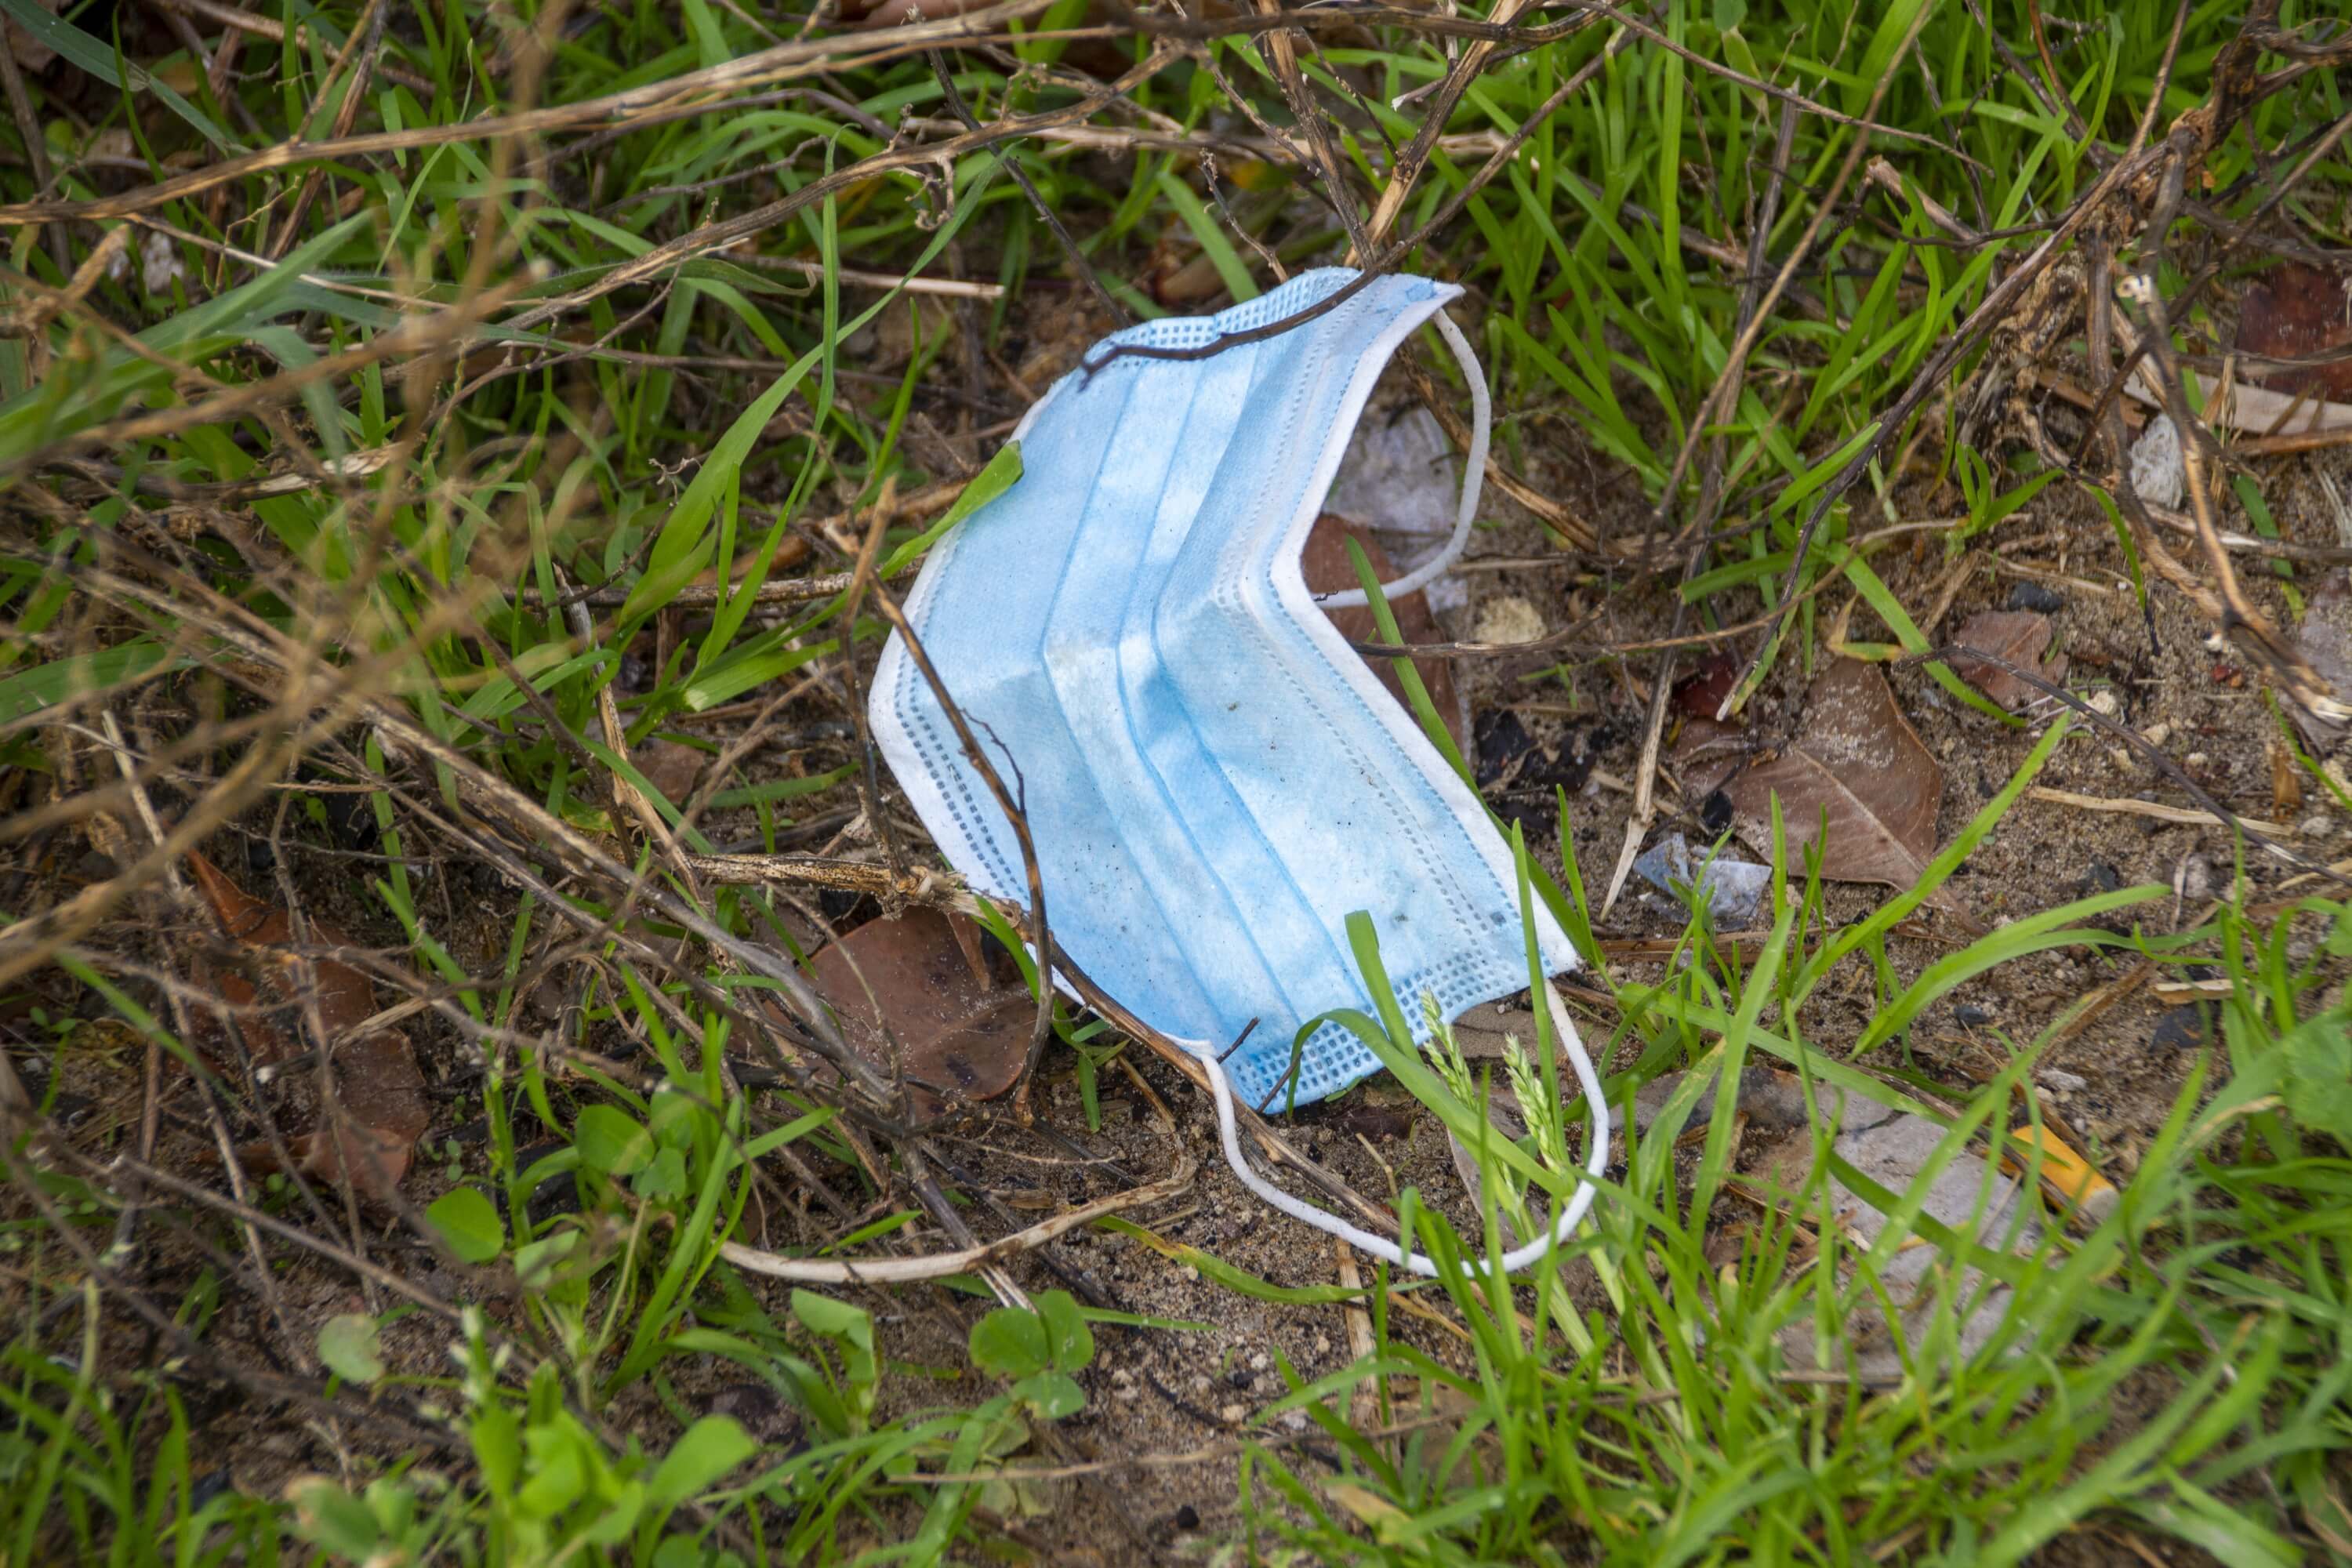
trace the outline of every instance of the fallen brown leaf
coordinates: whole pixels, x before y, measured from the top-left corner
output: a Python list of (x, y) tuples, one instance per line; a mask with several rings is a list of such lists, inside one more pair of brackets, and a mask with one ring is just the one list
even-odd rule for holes
[(1728, 781), (1750, 751), (1744, 724), (1719, 721), (1707, 712), (1683, 719), (1669, 752), (1669, 761), (1681, 785), (1685, 804), (1694, 810)]
[[(2052, 653), (2044, 659), (2053, 634), (2050, 617), (2035, 611), (1980, 611), (1960, 627), (1954, 639), (1959, 647), (1991, 655), (2017, 667), (2036, 672), (2054, 685), (2063, 679), (2068, 662), (2063, 654)], [(1956, 659), (1954, 671), (2000, 707), (2014, 712), (2044, 694), (2007, 669), (1985, 660)]]
[(966, 917), (915, 907), (897, 916), (873, 920), (822, 950), (812, 960), (814, 987), (836, 1015), (847, 1043), (887, 1074), (896, 1063), (912, 1087), (919, 1111), (927, 1118), (937, 1115), (948, 1100), (983, 1100), (1003, 1093), (1016, 1083), (1026, 1057), (1036, 1006), (1009, 957), (983, 944), (979, 928)]
[[(338, 1183), (347, 1178), (363, 1197), (384, 1202), (396, 1189), (411, 1162), (415, 1145), (429, 1126), (429, 1110), (409, 1040), (398, 1031), (383, 1031), (338, 1047), (334, 1053), (340, 1113), (330, 1130), (310, 1131), (286, 1140), (289, 1150), (304, 1173)], [(264, 1142), (240, 1146), (238, 1159), (249, 1169), (265, 1172), (278, 1167), (275, 1149)]]
[(1738, 673), (1738, 662), (1730, 654), (1717, 650), (1701, 661), (1696, 668), (1675, 682), (1669, 698), (1675, 710), (1687, 719), (1713, 718), (1730, 695)]
[[(284, 910), (253, 898), (201, 854), (192, 851), (186, 859), (199, 891), (228, 936), (254, 952), (265, 972), (276, 977), (278, 1006), (240, 1017), (240, 1026), (257, 1062), (277, 1061), (296, 1054), (291, 1040), (299, 1037), (299, 1016), (291, 1006), (297, 967), (291, 955), (281, 951), (294, 941), (291, 919)], [(331, 1034), (355, 1025), (377, 1011), (372, 984), (356, 969), (331, 959), (314, 959), (310, 965), (321, 1024)], [(205, 976), (224, 1000), (238, 1009), (257, 1009), (264, 1004), (260, 993), (244, 974), (225, 971)], [(317, 945), (342, 945), (341, 933), (313, 922), (313, 937)]]
[[(429, 1127), (429, 1108), (410, 1041), (397, 1030), (383, 1030), (339, 1041), (331, 1049), (337, 1113), (327, 1125), (285, 1141), (302, 1171), (332, 1182), (347, 1180), (369, 1199), (386, 1199), (405, 1173), (415, 1143)], [(264, 987), (232, 969), (204, 973), (199, 976), (240, 1014), (239, 1026), (257, 1064), (294, 1058), (302, 1026), (299, 961), (284, 950), (294, 939), (289, 913), (251, 896), (201, 854), (191, 851), (187, 862), (200, 892), (227, 936), (252, 951), (264, 977)], [(362, 1023), (378, 1010), (373, 986), (363, 973), (331, 958), (312, 958), (309, 964), (320, 1025), (330, 1040)], [(265, 1142), (238, 1149), (239, 1162), (258, 1172), (278, 1168), (277, 1151)], [(344, 946), (342, 933), (314, 921), (310, 931), (316, 946)], [(299, 1091), (306, 1080), (294, 1076), (286, 1081)]]
[(658, 737), (638, 747), (631, 759), (643, 775), (669, 803), (682, 808), (691, 796), (703, 767), (711, 760), (709, 754), (694, 747)]
[[(1771, 852), (1771, 800), (1779, 796), (1790, 862), (1819, 838), (1825, 878), (1907, 889), (1917, 884), (1936, 849), (1942, 770), (1897, 707), (1883, 674), (1868, 664), (1842, 657), (1815, 679), (1795, 742), (1777, 756), (1751, 766), (1728, 784), (1736, 829), (1742, 839), (1763, 855)], [(1928, 901), (1966, 920), (1948, 890), (1941, 889)]]
[[(2352, 275), (2297, 262), (2284, 262), (2268, 270), (2248, 289), (2243, 301), (2234, 346), (2242, 354), (2294, 359), (2320, 355), (2352, 347)], [(2333, 399), (2352, 395), (2352, 355), (2325, 364), (2296, 367), (2267, 366), (2255, 360), (2241, 368), (2242, 376), (2279, 391)]]

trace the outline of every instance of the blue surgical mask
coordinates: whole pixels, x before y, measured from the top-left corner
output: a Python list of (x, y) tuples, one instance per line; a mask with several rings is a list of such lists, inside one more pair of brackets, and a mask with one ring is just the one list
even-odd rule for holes
[[(1345, 928), (1351, 911), (1370, 912), (1395, 988), (1420, 1030), (1424, 994), (1445, 1018), (1529, 984), (1513, 858), (1481, 803), (1321, 612), (1363, 595), (1310, 595), (1298, 564), (1304, 543), (1381, 367), (1408, 336), (1432, 321), (1463, 363), (1476, 419), (1465, 490), (1448, 549), (1382, 590), (1396, 598), (1446, 570), (1467, 539), (1483, 468), (1489, 414), (1482, 371), (1442, 306), (1461, 289), (1409, 276), (1383, 276), (1322, 316), (1275, 336), (1192, 361), (1104, 356), (1113, 344), (1191, 348), (1280, 320), (1330, 297), (1357, 275), (1325, 268), (1210, 319), (1160, 320), (1115, 334), (1034, 406), (1019, 429), (1024, 477), (934, 547), (905, 606), (910, 626), (998, 770), (1024, 798), (1056, 942), (1093, 981), (1208, 1066), (1228, 1158), (1251, 1189), (1283, 1209), (1394, 1261), (1428, 1266), (1265, 1183), (1242, 1160), (1230, 1104), (1317, 1100), (1379, 1069), (1380, 1060), (1340, 1024), (1320, 1024), (1292, 1051), (1299, 1026), (1331, 1009), (1370, 1007)], [(892, 637), (873, 683), (871, 726), (889, 765), (950, 862), (982, 892), (1026, 904), (1027, 882), (1015, 837), (898, 637)], [(1591, 1173), (1606, 1160), (1606, 1102), (1563, 1010), (1547, 996), (1594, 1115)], [(1540, 904), (1533, 919), (1546, 973), (1575, 968), (1572, 944)], [(1583, 1184), (1552, 1229), (1565, 1237), (1591, 1199)], [(1544, 1250), (1549, 1236), (1503, 1260), (1512, 1268)]]

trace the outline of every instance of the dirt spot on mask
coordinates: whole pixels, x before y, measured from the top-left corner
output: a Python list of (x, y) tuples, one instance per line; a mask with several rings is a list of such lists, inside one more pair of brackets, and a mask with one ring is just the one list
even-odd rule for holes
[[(1360, 587), (1347, 545), (1352, 538), (1362, 549), (1377, 577), (1385, 582), (1399, 575), (1387, 553), (1362, 525), (1328, 511), (1318, 517), (1309, 534), (1300, 562), (1307, 589), (1319, 595)], [(1466, 748), (1470, 738), (1466, 708), (1455, 682), (1451, 660), (1416, 658), (1412, 663), (1457, 748)], [(1437, 624), (1423, 593), (1417, 591), (1391, 603), (1400, 634), (1407, 644), (1440, 643), (1448, 640)], [(1382, 640), (1370, 606), (1325, 608), (1326, 616), (1343, 637), (1357, 644)], [(1411, 709), (1392, 659), (1374, 657), (1366, 660), (1399, 705)]]

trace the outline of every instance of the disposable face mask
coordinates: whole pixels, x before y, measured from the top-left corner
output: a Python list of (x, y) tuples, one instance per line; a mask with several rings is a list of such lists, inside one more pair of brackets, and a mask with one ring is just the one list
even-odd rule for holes
[[(1232, 1105), (1311, 1101), (1349, 1086), (1381, 1064), (1342, 1024), (1324, 1021), (1294, 1047), (1298, 1028), (1332, 1009), (1370, 1007), (1345, 926), (1352, 910), (1370, 913), (1395, 989), (1422, 1034), (1425, 994), (1446, 1020), (1530, 980), (1513, 858), (1479, 801), (1326, 617), (1302, 579), (1300, 552), (1381, 368), (1408, 335), (1431, 321), (1462, 363), (1476, 416), (1456, 521), (1446, 549), (1381, 590), (1394, 599), (1437, 577), (1459, 555), (1474, 519), (1490, 416), (1482, 371), (1442, 306), (1461, 290), (1412, 276), (1385, 276), (1314, 321), (1194, 361), (1104, 356), (1113, 344), (1193, 348), (1286, 318), (1330, 297), (1357, 275), (1327, 268), (1213, 318), (1158, 321), (1115, 334), (1034, 406), (1018, 430), (1024, 476), (934, 547), (904, 607), (910, 626), (1028, 820), (1056, 944), (1102, 989), (1198, 1057), (1208, 1072), (1226, 1157), (1248, 1189), (1279, 1209), (1400, 1265), (1428, 1274), (1433, 1266), (1271, 1185), (1242, 1157)], [(1016, 837), (899, 637), (885, 647), (870, 701), (871, 727), (888, 763), (948, 859), (979, 891), (1026, 905), (1027, 882)], [(1589, 1172), (1597, 1177), (1607, 1158), (1606, 1100), (1570, 1023), (1547, 984), (1545, 997), (1593, 1118)], [(1574, 1230), (1596, 1190), (1583, 1182), (1545, 1237), (1501, 1259), (1516, 1269)], [(1540, 904), (1533, 921), (1545, 973), (1574, 968), (1573, 946)], [(1325, 605), (1363, 605), (1361, 590), (1321, 596)]]

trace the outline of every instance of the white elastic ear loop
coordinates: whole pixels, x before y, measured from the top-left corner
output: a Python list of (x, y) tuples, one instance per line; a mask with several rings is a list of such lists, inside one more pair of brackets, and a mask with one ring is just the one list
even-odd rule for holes
[[(1307, 1203), (1259, 1176), (1245, 1160), (1238, 1142), (1231, 1086), (1222, 1065), (1210, 1049), (1197, 1054), (1208, 1075), (1218, 1120), (1221, 1141), (1230, 1168), (1245, 1187), (1269, 1205), (1313, 1227), (1340, 1238), (1361, 1250), (1420, 1276), (1435, 1277), (1438, 1268), (1426, 1256), (1404, 1253), (1396, 1245)], [(1597, 1073), (1555, 991), (1547, 984), (1542, 989), (1554, 1026), (1566, 1047), (1593, 1121), (1585, 1174), (1548, 1234), (1500, 1258), (1500, 1267), (1507, 1275), (1526, 1267), (1571, 1237), (1599, 1191), (1593, 1184), (1606, 1167), (1611, 1131), (1609, 1110)], [(1488, 1261), (1483, 1258), (1465, 1258), (1465, 1271), (1485, 1274)]]
[[(1488, 449), (1491, 420), (1491, 404), (1482, 368), (1465, 336), (1442, 309), (1432, 319), (1463, 369), (1472, 396), (1474, 425), (1454, 531), (1445, 544), (1432, 557), (1403, 576), (1381, 585), (1383, 597), (1391, 603), (1422, 588), (1451, 568), (1465, 549), (1475, 516)], [(1361, 587), (1317, 596), (1318, 604), (1326, 608), (1362, 607), (1370, 602)]]

